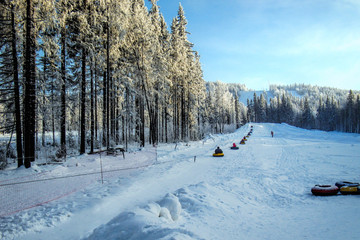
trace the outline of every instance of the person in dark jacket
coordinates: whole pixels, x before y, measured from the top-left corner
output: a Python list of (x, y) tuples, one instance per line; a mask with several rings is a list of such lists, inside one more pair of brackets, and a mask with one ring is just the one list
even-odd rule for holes
[(215, 154), (223, 153), (223, 151), (219, 148), (221, 147), (217, 147), (217, 149), (215, 149)]
[(273, 137), (274, 136), (274, 132), (272, 130), (271, 132), (271, 136)]

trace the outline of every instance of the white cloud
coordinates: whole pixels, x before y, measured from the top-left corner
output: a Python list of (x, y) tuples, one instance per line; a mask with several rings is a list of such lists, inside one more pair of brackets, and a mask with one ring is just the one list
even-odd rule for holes
[(269, 50), (271, 54), (280, 55), (302, 55), (304, 54), (309, 55), (313, 55), (320, 54), (327, 55), (335, 53), (349, 53), (360, 52), (360, 32), (351, 32), (335, 31), (324, 29), (311, 29), (309, 28), (302, 31), (294, 32), (290, 33), (287, 39), (283, 39), (276, 44), (273, 45)]

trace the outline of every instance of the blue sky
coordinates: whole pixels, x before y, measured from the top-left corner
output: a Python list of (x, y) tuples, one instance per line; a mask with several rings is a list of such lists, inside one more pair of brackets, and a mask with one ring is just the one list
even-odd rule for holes
[(188, 21), (187, 29), (190, 33), (189, 40), (195, 44), (194, 49), (200, 53), (205, 81), (218, 81), (245, 84), (248, 88), (258, 90), (266, 90), (270, 84), (285, 84), (302, 83), (320, 86), (326, 86), (344, 89), (360, 90), (360, 0), (181, 0), (159, 0), (158, 5), (169, 26), (176, 15), (180, 1)]

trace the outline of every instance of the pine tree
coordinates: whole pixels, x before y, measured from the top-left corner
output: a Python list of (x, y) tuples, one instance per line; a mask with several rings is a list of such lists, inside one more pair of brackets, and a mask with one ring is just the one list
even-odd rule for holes
[(67, 151), (66, 129), (67, 117), (67, 96), (66, 92), (69, 85), (67, 79), (68, 79), (67, 72), (67, 59), (69, 51), (67, 49), (69, 41), (70, 35), (68, 31), (70, 27), (71, 21), (70, 15), (73, 10), (74, 6), (72, 5), (72, 1), (64, 0), (56, 1), (56, 5), (58, 25), (57, 27), (59, 36), (58, 38), (60, 51), (60, 73), (60, 77), (59, 81), (60, 89), (60, 117), (60, 149), (58, 153), (58, 157), (66, 157)]
[(355, 128), (354, 120), (355, 118), (355, 97), (352, 90), (350, 90), (349, 93), (346, 104), (345, 113), (345, 123), (346, 131), (349, 132), (354, 132)]
[(260, 94), (260, 98), (258, 102), (258, 121), (261, 122), (265, 122), (267, 118), (267, 113), (266, 115), (267, 109), (267, 104), (266, 100), (264, 96), (264, 94)]
[(303, 128), (310, 129), (312, 128), (312, 116), (311, 111), (308, 100), (309, 99), (305, 98), (302, 109), (301, 121), (301, 125)]
[(270, 99), (270, 101), (268, 113), (267, 117), (268, 121), (273, 123), (276, 122), (277, 111), (277, 107), (276, 100), (278, 98), (273, 98), (275, 99)]
[[(22, 131), (21, 120), (20, 86), (19, 75), (18, 47), (17, 43), (18, 39), (17, 34), (18, 31), (17, 26), (17, 20), (15, 17), (15, 12), (20, 10), (15, 3), (10, 1), (2, 1), (0, 4), (0, 22), (2, 22), (2, 27), (0, 30), (0, 46), (1, 52), (0, 57), (1, 61), (0, 66), (2, 66), (0, 70), (0, 75), (2, 80), (0, 85), (1, 87), (1, 99), (2, 103), (6, 104), (9, 110), (5, 111), (5, 114), (9, 114), (7, 112), (14, 114), (14, 120), (10, 121), (5, 125), (11, 124), (15, 125), (16, 136), (17, 158), (18, 167), (23, 165)], [(6, 131), (7, 126), (5, 126)]]
[(259, 103), (256, 92), (254, 92), (253, 97), (253, 107), (254, 121), (257, 122), (259, 121)]
[(35, 33), (34, 10), (34, 2), (31, 0), (26, 0), (26, 28), (25, 49), (25, 60), (24, 69), (25, 73), (24, 96), (24, 129), (26, 129), (26, 133), (24, 136), (24, 164), (26, 168), (31, 167), (31, 162), (35, 161), (35, 129), (36, 125), (35, 121), (36, 117), (36, 91), (35, 93), (36, 86), (35, 71), (36, 67), (35, 63), (36, 51), (36, 38)]
[(236, 127), (237, 129), (241, 127), (241, 114), (239, 99), (237, 93), (235, 93), (234, 103), (235, 107), (235, 115)]

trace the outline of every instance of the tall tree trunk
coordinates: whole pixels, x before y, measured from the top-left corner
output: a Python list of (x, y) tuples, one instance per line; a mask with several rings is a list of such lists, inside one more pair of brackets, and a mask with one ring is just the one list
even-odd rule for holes
[(140, 107), (141, 103), (140, 102), (140, 97), (142, 96), (138, 95), (137, 95), (135, 99), (135, 108), (137, 115), (136, 121), (135, 122), (136, 124), (135, 129), (136, 137), (136, 141), (140, 141), (140, 146), (141, 148), (141, 143), (140, 138), (141, 140), (140, 131), (141, 126), (140, 111), (141, 113)]
[(13, 68), (13, 72), (14, 90), (15, 110), (16, 132), (17, 155), (18, 168), (24, 164), (23, 159), (22, 137), (21, 117), (20, 98), (19, 84), (18, 73), (18, 66), (16, 36), (15, 20), (14, 11), (14, 6), (12, 6), (11, 12), (11, 16), (12, 38), (12, 48)]
[(52, 133), (53, 143), (52, 145), (54, 146), (56, 145), (55, 132), (55, 119), (54, 102), (54, 85), (52, 80), (51, 87), (51, 114), (52, 118), (51, 116)]
[(46, 125), (46, 120), (47, 116), (46, 111), (46, 90), (45, 85), (47, 81), (46, 77), (47, 67), (47, 57), (46, 53), (44, 53), (43, 66), (43, 82), (44, 86), (42, 87), (43, 89), (43, 94), (42, 103), (43, 101), (42, 110), (42, 116), (43, 114), (42, 121), (42, 146), (45, 147), (45, 143)]
[[(159, 130), (158, 132), (159, 126), (159, 98), (157, 93), (156, 92), (155, 99), (155, 105), (153, 114), (154, 120), (154, 125), (153, 140), (153, 144), (158, 144), (159, 134)], [(158, 91), (157, 89), (156, 91)]]
[(26, 133), (24, 136), (24, 145), (25, 167), (27, 168), (31, 167), (31, 162), (35, 160), (35, 129), (36, 125), (35, 118), (36, 113), (35, 76), (35, 56), (36, 52), (35, 45), (34, 21), (33, 17), (34, 11), (33, 0), (27, 0), (26, 15), (26, 32), (25, 55), (25, 79), (24, 102), (24, 129), (26, 129)]
[(122, 139), (121, 137), (123, 143), (124, 141), (125, 143), (125, 117), (123, 116), (121, 117), (122, 127)]
[(115, 134), (116, 144), (118, 145), (120, 142), (120, 133), (119, 135), (120, 129), (120, 121), (119, 117), (121, 109), (120, 111), (119, 99), (119, 95), (118, 97), (117, 94), (119, 91), (119, 86), (117, 86), (116, 94), (115, 99), (115, 109), (116, 107), (115, 116), (115, 122), (116, 120), (115, 129)]
[(90, 88), (91, 92), (90, 97), (90, 111), (91, 125), (90, 130), (91, 134), (90, 145), (90, 153), (93, 153), (94, 151), (94, 142), (95, 128), (94, 109), (94, 85), (93, 66), (93, 60), (90, 65)]
[(107, 103), (107, 82), (107, 76), (106, 71), (104, 71), (103, 76), (103, 124), (103, 128), (102, 145), (104, 146), (108, 146), (107, 139), (107, 119), (106, 109)]
[(179, 117), (178, 112), (179, 114), (178, 107), (178, 89), (176, 85), (175, 88), (175, 92), (173, 98), (173, 123), (174, 139), (176, 142), (179, 141)]
[(98, 139), (98, 114), (97, 107), (98, 109), (97, 102), (97, 86), (98, 84), (97, 65), (95, 60), (95, 67), (94, 65), (95, 71), (95, 75), (94, 92), (94, 112), (95, 118), (94, 116), (95, 133), (95, 140), (97, 143)]
[(61, 157), (66, 157), (67, 152), (66, 145), (66, 44), (65, 27), (62, 27), (61, 32), (61, 84), (61, 105), (60, 126), (60, 133)]
[(109, 89), (110, 96), (109, 94), (109, 105), (110, 123), (110, 136), (112, 141), (114, 142), (115, 138), (115, 109), (114, 84), (114, 80), (111, 76), (110, 80)]
[(85, 126), (86, 121), (85, 116), (86, 110), (85, 106), (87, 105), (85, 103), (86, 99), (85, 94), (86, 96), (86, 51), (84, 47), (82, 50), (82, 73), (81, 92), (81, 101), (80, 99), (81, 104), (81, 108), (80, 133), (81, 137), (80, 142), (80, 154), (84, 154), (85, 152), (85, 142), (86, 136)]
[[(81, 101), (81, 107), (80, 105), (81, 110), (80, 117), (81, 115), (80, 124), (80, 138), (80, 154), (84, 154), (85, 153), (86, 145), (86, 97), (86, 66), (87, 50), (84, 45), (83, 47), (82, 45), (82, 68), (81, 66), (82, 71), (81, 92), (81, 98), (80, 103)], [(86, 15), (90, 16), (88, 12), (86, 10), (88, 6), (86, 0), (83, 0), (83, 9)], [(83, 42), (86, 42), (85, 36), (83, 36), (82, 39)]]
[(125, 111), (126, 113), (125, 118), (125, 122), (124, 127), (125, 125), (125, 132), (124, 130), (125, 136), (125, 141), (126, 151), (128, 148), (128, 143), (130, 134), (129, 136), (128, 133), (129, 128), (130, 130), (129, 123), (129, 92), (130, 92), (128, 87), (126, 87), (125, 106), (126, 110)]
[(168, 119), (167, 106), (165, 106), (164, 114), (165, 128), (165, 142), (168, 143)]
[(144, 106), (143, 97), (140, 95), (139, 94), (136, 98), (136, 107), (138, 115), (138, 119), (136, 122), (136, 130), (138, 137), (139, 142), (140, 140), (140, 147), (144, 147), (145, 145), (145, 140), (144, 127), (145, 123), (144, 110)]
[(106, 147), (109, 148), (110, 146), (110, 102), (110, 77), (110, 36), (109, 21), (107, 24), (107, 33), (106, 52), (106, 56), (107, 54), (106, 61), (106, 68), (107, 72), (106, 77), (107, 75), (106, 86), (107, 95), (106, 104), (106, 140), (107, 144)]
[(186, 116), (185, 107), (186, 103), (185, 102), (185, 92), (184, 88), (182, 88), (181, 93), (181, 114), (180, 112), (181, 120), (181, 139), (184, 140), (185, 140), (186, 136)]
[(145, 147), (145, 110), (144, 105), (143, 98), (141, 98), (140, 107), (140, 117), (141, 121), (140, 119), (141, 124), (140, 131), (140, 138), (141, 146), (144, 147)]

